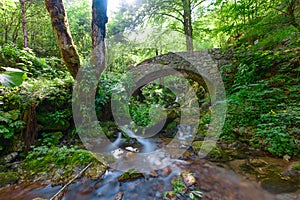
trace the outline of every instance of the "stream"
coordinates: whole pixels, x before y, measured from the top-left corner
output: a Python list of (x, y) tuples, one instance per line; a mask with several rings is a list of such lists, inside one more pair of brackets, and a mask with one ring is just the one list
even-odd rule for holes
[[(165, 192), (173, 190), (171, 183), (174, 179), (184, 172), (190, 172), (196, 179), (196, 183), (188, 187), (189, 191), (200, 190), (203, 194), (202, 199), (221, 200), (271, 200), (275, 199), (282, 200), (300, 200), (299, 182), (284, 182), (284, 177), (282, 180), (270, 182), (273, 178), (263, 176), (270, 168), (274, 169), (281, 164), (284, 169), (287, 165), (280, 159), (267, 157), (260, 152), (241, 150), (241, 152), (235, 151), (230, 152), (232, 159), (201, 159), (190, 149), (186, 151), (178, 158), (174, 158), (171, 151), (177, 151), (184, 143), (181, 139), (172, 144), (174, 148), (169, 151), (162, 150), (167, 145), (167, 140), (158, 137), (146, 139), (136, 135), (128, 129), (124, 131), (139, 143), (138, 147), (132, 146), (126, 146), (121, 138), (122, 134), (118, 134), (118, 138), (107, 149), (117, 158), (117, 162), (110, 166), (108, 170), (104, 173), (101, 180), (90, 180), (83, 177), (77, 179), (66, 189), (59, 199), (68, 200), (92, 200), (97, 199), (110, 200), (130, 200), (134, 199), (143, 200), (156, 200), (163, 199)], [(0, 189), (0, 200), (30, 200), (38, 197), (44, 199), (49, 199), (60, 190), (62, 186), (43, 185), (42, 183), (23, 183)], [(137, 171), (141, 172), (138, 177), (121, 180), (120, 176), (126, 171), (134, 167)], [(177, 195), (177, 199), (191, 199), (187, 196), (181, 195)], [(273, 173), (276, 180), (279, 178)]]

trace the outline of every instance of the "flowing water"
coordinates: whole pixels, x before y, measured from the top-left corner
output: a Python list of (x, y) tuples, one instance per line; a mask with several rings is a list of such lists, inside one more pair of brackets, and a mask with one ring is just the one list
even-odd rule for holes
[[(123, 129), (124, 132), (132, 138), (135, 138), (139, 144), (140, 148), (138, 149), (139, 153), (126, 151), (126, 148), (131, 150), (136, 149), (125, 144), (121, 133), (119, 133), (117, 139), (106, 149), (113, 152), (116, 151), (120, 152), (114, 157), (118, 158), (116, 163), (110, 167), (103, 176), (101, 180), (89, 180), (85, 178), (80, 178), (68, 187), (61, 199), (68, 200), (91, 200), (95, 199), (112, 200), (116, 199), (131, 200), (135, 199), (142, 200), (162, 200), (165, 192), (172, 190), (171, 181), (185, 171), (193, 173), (197, 180), (196, 184), (188, 188), (191, 190), (197, 189), (203, 192), (203, 199), (217, 200), (221, 199), (226, 200), (257, 200), (290, 199), (294, 200), (299, 199), (296, 195), (289, 196), (288, 194), (277, 196), (270, 194), (264, 190), (256, 183), (247, 181), (239, 176), (231, 170), (218, 167), (205, 159), (201, 159), (192, 152), (187, 150), (180, 158), (173, 158), (171, 154), (162, 147), (166, 144), (158, 138), (144, 138), (136, 135), (129, 129)], [(36, 183), (16, 185), (0, 190), (0, 200), (29, 200), (38, 197), (49, 199), (62, 187), (60, 186), (52, 187), (48, 184), (47, 186)], [(126, 181), (118, 180), (122, 173), (130, 168), (134, 168), (143, 173), (140, 177)], [(176, 147), (180, 148), (182, 141), (178, 140)], [(178, 196), (178, 199), (188, 199), (188, 196)], [(185, 140), (185, 135), (180, 135), (179, 139)], [(186, 131), (190, 128), (184, 127)]]

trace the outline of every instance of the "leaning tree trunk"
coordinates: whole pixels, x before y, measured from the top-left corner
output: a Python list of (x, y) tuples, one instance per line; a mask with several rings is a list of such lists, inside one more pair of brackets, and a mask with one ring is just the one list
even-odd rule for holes
[(63, 58), (68, 69), (73, 77), (75, 79), (79, 68), (81, 64), (79, 55), (73, 42), (69, 28), (67, 17), (65, 10), (64, 5), (62, 0), (45, 0), (46, 7), (51, 16), (52, 26), (54, 30), (62, 57)]
[(183, 6), (183, 11), (184, 25), (184, 31), (186, 39), (186, 47), (188, 52), (192, 52), (193, 50), (193, 38), (192, 40), (193, 32), (192, 26), (191, 9), (191, 4), (190, 0), (182, 0)]
[(92, 62), (96, 68), (98, 73), (104, 72), (103, 71), (105, 67), (105, 48), (104, 39), (106, 35), (106, 27), (105, 27), (108, 20), (107, 13), (107, 0), (93, 0), (92, 9), (92, 46), (93, 50), (92, 57)]
[(26, 0), (20, 0), (22, 20), (22, 28), (23, 32), (24, 44), (24, 48), (27, 48), (28, 46), (28, 38), (27, 31), (26, 22), (27, 24), (26, 16), (25, 1)]

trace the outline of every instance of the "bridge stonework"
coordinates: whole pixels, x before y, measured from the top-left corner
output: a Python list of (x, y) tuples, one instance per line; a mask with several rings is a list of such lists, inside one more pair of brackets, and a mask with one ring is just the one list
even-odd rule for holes
[[(210, 119), (209, 128), (205, 135), (204, 141), (214, 145), (209, 147), (210, 149), (201, 149), (198, 154), (204, 157), (213, 148), (221, 132), (225, 121), (227, 108), (225, 89), (219, 68), (230, 61), (230, 54), (223, 55), (220, 50), (216, 49), (212, 50), (207, 50), (191, 52), (180, 52), (172, 53), (172, 52), (151, 58), (144, 61), (131, 70), (132, 74), (131, 80), (135, 83), (135, 87), (132, 91), (136, 91), (145, 85), (161, 77), (164, 77), (170, 75), (175, 75), (182, 76), (185, 78), (189, 78), (199, 83), (206, 91), (209, 95), (209, 103)], [(201, 108), (198, 107), (198, 104), (194, 104), (188, 107), (180, 106), (181, 115), (180, 120), (180, 124), (188, 124), (192, 127), (198, 127)], [(189, 92), (183, 92), (184, 99), (191, 99)]]
[[(163, 77), (169, 75), (177, 75), (186, 77), (191, 79), (199, 83), (206, 91), (210, 93), (211, 98), (212, 102), (217, 100), (216, 96), (222, 95), (224, 98), (224, 87), (221, 75), (219, 70), (221, 66), (229, 62), (228, 56), (222, 54), (219, 49), (215, 49), (211, 50), (206, 50), (190, 52), (178, 52), (174, 53), (172, 52), (154, 57), (146, 60), (139, 64), (133, 69), (136, 76), (132, 77), (137, 85), (137, 89), (148, 83), (160, 77)], [(177, 74), (173, 74), (176, 70)]]

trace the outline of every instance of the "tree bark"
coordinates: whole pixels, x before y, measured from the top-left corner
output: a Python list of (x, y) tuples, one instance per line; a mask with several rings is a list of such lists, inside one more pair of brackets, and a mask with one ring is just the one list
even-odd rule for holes
[(105, 48), (104, 39), (106, 35), (106, 24), (108, 20), (107, 13), (107, 0), (93, 0), (92, 9), (92, 46), (93, 50), (92, 57), (92, 64), (94, 64), (96, 68), (98, 73), (100, 73), (104, 71), (105, 67)]
[(188, 52), (192, 52), (193, 50), (193, 37), (192, 39), (193, 33), (192, 25), (191, 10), (191, 4), (190, 0), (182, 0), (183, 6), (183, 11), (184, 31), (186, 39), (186, 47)]
[(64, 5), (62, 0), (45, 0), (46, 7), (51, 17), (52, 26), (54, 30), (57, 40), (61, 55), (64, 60), (66, 65), (72, 76), (75, 79), (81, 64), (79, 55), (75, 46), (73, 42), (69, 28), (67, 17), (65, 10)]
[(22, 20), (22, 28), (23, 32), (24, 44), (24, 48), (27, 48), (28, 46), (28, 37), (26, 23), (27, 23), (26, 16), (25, 1), (26, 0), (20, 0)]
[(296, 19), (295, 12), (297, 9), (297, 7), (300, 7), (299, 4), (300, 4), (298, 0), (290, 0), (292, 1), (288, 1), (287, 12), (289, 19), (289, 21), (290, 25), (294, 26), (300, 33), (300, 27), (299, 23), (297, 23)]

